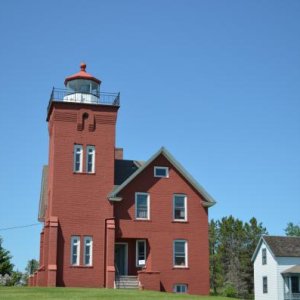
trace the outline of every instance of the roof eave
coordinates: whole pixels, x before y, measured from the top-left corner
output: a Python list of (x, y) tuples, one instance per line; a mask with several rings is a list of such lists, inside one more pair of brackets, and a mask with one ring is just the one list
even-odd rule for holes
[(122, 201), (122, 197), (110, 196), (108, 196), (108, 199), (109, 201), (118, 202)]
[(216, 202), (196, 180), (188, 173), (185, 169), (171, 154), (166, 148), (162, 147), (145, 163), (145, 164), (138, 169), (129, 177), (116, 189), (109, 195), (109, 199), (112, 198), (118, 198), (117, 196), (126, 186), (155, 160), (159, 155), (163, 154), (171, 163), (187, 180), (203, 197), (206, 201), (203, 201), (203, 206), (208, 207), (210, 207), (216, 204)]
[(208, 207), (208, 208), (213, 206), (217, 203), (215, 201), (213, 202), (209, 202), (203, 201), (202, 204), (203, 207)]

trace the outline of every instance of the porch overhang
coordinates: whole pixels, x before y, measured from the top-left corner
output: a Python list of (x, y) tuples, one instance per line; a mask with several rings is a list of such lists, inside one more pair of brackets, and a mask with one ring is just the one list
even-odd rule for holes
[(288, 270), (286, 270), (280, 273), (283, 275), (296, 274), (300, 274), (300, 265), (296, 265), (292, 267), (287, 269)]

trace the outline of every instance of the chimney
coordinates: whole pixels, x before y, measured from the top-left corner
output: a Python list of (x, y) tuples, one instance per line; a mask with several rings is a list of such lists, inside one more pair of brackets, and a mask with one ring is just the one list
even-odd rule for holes
[(115, 159), (118, 160), (123, 160), (123, 148), (115, 148)]

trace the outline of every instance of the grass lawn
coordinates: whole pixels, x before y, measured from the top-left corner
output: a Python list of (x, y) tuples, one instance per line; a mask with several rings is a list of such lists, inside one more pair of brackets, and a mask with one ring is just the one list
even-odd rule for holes
[(123, 299), (121, 300), (148, 299), (182, 299), (217, 300), (229, 300), (233, 298), (209, 296), (195, 296), (174, 294), (168, 293), (152, 292), (150, 291), (124, 290), (81, 288), (41, 288), (19, 287), (0, 287), (0, 300), (13, 299), (24, 300), (39, 299), (71, 299), (69, 300), (78, 299), (87, 299), (91, 300), (96, 299)]

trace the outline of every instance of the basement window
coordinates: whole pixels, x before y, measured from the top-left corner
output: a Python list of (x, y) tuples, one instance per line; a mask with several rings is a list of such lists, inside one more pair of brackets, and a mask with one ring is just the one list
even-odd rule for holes
[(187, 293), (187, 284), (175, 284), (173, 289), (174, 293)]
[(167, 178), (169, 177), (169, 168), (167, 167), (155, 166), (154, 169), (154, 177)]

